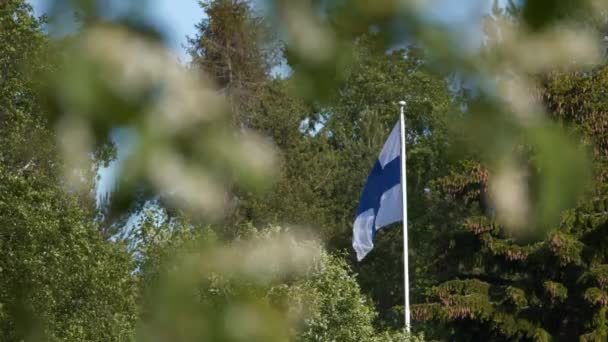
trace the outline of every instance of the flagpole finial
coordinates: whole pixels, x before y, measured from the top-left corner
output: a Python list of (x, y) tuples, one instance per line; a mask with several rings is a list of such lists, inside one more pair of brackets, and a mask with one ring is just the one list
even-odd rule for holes
[(406, 101), (402, 100), (400, 102), (399, 100), (399, 105), (402, 107), (406, 106)]

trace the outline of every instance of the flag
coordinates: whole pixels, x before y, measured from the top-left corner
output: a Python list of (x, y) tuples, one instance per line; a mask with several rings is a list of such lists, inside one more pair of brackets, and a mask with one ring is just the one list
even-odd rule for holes
[(400, 126), (399, 121), (391, 132), (367, 180), (356, 212), (356, 216), (353, 226), (353, 247), (357, 253), (357, 258), (360, 262), (373, 248), (373, 239), (378, 230), (388, 225), (402, 220), (401, 170), (401, 157)]

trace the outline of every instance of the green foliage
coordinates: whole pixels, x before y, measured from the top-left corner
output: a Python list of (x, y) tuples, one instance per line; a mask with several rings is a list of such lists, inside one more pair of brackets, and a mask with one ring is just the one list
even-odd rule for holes
[(309, 297), (309, 302), (305, 301), (310, 314), (304, 320), (302, 331), (298, 336), (298, 340), (307, 341), (352, 341), (371, 340), (374, 333), (372, 322), (375, 315), (374, 309), (362, 295), (357, 283), (345, 262), (335, 257), (325, 256), (325, 260), (322, 261), (311, 270), (311, 276), (293, 289), (295, 297), (303, 295)]
[[(285, 239), (282, 229), (274, 228), (259, 232), (253, 228), (246, 229), (243, 237), (220, 248), (207, 227), (192, 231), (175, 226), (176, 233), (164, 242), (150, 245), (145, 256), (142, 270), (148, 292), (140, 334), (142, 340), (184, 340), (211, 339), (219, 341), (260, 340), (282, 340), (287, 337), (297, 341), (395, 341), (404, 336), (393, 332), (377, 333), (373, 325), (375, 310), (361, 292), (349, 266), (341, 258), (327, 254), (313, 241)], [(295, 269), (280, 260), (293, 260), (301, 252), (312, 253), (313, 259)], [(255, 327), (245, 322), (255, 322)]]
[[(431, 181), (442, 174), (447, 160), (447, 117), (456, 104), (451, 97), (445, 79), (424, 66), (422, 52), (415, 49), (409, 51), (399, 50), (387, 55), (380, 49), (379, 36), (371, 34), (360, 37), (355, 49), (355, 63), (344, 71), (349, 75), (335, 100), (326, 104), (308, 103), (293, 95), (297, 84), (294, 79), (275, 80), (258, 90), (259, 103), (249, 114), (247, 125), (271, 137), (281, 150), (280, 173), (270, 191), (262, 195), (241, 194), (229, 222), (253, 222), (257, 227), (275, 223), (318, 228), (317, 234), (330, 243), (331, 250), (350, 249), (352, 219), (363, 183), (389, 131), (396, 123), (398, 111), (395, 101), (404, 98), (409, 100), (406, 114), (408, 122), (408, 134), (411, 138), (408, 154), (408, 180), (411, 199), (410, 215), (412, 262), (415, 271), (413, 293), (421, 294), (430, 283), (436, 264), (427, 263), (434, 249), (430, 244), (439, 226), (445, 226), (437, 217), (441, 216), (441, 209), (429, 210), (438, 202), (425, 194)], [(363, 264), (354, 266), (363, 288), (371, 294), (380, 309), (382, 321), (397, 327), (403, 324), (401, 317), (396, 311), (403, 303), (403, 284), (399, 273), (402, 247), (399, 228), (393, 227), (378, 234), (378, 246)]]
[[(527, 1), (519, 12), (512, 3), (507, 14), (515, 16), (521, 12), (524, 24), (534, 25), (537, 30), (529, 30), (523, 25), (517, 25), (516, 20), (501, 20), (488, 16), (501, 24), (487, 42), (488, 47), (476, 52), (464, 52), (453, 40), (459, 33), (429, 24), (422, 15), (431, 3), (403, 2), (391, 0), (376, 2), (352, 1), (326, 1), (320, 2), (272, 0), (269, 7), (285, 37), (288, 61), (294, 69), (294, 79), (301, 95), (327, 105), (339, 101), (352, 81), (351, 67), (358, 65), (357, 50), (363, 36), (372, 30), (378, 38), (373, 46), (383, 53), (403, 42), (403, 32), (410, 32), (409, 41), (413, 40), (427, 52), (425, 62), (418, 65), (422, 70), (428, 67), (453, 71), (481, 85), (477, 88), (478, 96), (466, 106), (467, 116), (454, 116), (454, 122), (450, 125), (465, 144), (461, 145), (475, 150), (478, 157), (491, 168), (503, 171), (498, 178), (506, 186), (515, 181), (514, 172), (534, 172), (534, 186), (521, 200), (508, 202), (506, 196), (497, 196), (498, 211), (506, 227), (538, 238), (544, 236), (557, 222), (560, 212), (572, 206), (586, 187), (588, 159), (585, 154), (575, 148), (576, 143), (543, 116), (543, 109), (534, 98), (530, 75), (540, 71), (577, 65), (594, 65), (599, 61), (598, 36), (580, 27), (565, 27), (549, 24), (559, 20), (560, 2), (546, 1), (547, 9), (541, 13), (529, 14), (534, 7)], [(380, 87), (358, 95), (361, 104), (374, 103), (374, 107), (382, 107), (382, 101), (373, 101), (376, 94), (389, 94), (399, 88), (384, 89)], [(539, 151), (535, 159), (525, 159), (526, 163), (520, 164), (512, 153), (523, 141), (534, 151)], [(358, 124), (351, 115), (343, 118), (350, 124), (343, 133), (357, 135), (357, 131), (347, 129)], [(526, 213), (516, 212), (519, 208), (511, 203), (521, 203), (529, 209)], [(597, 17), (601, 17), (604, 5), (595, 3)], [(582, 44), (575, 47), (566, 36), (570, 35)], [(585, 1), (579, 7), (591, 6), (590, 1)], [(520, 229), (527, 225), (534, 226), (534, 230)], [(528, 52), (533, 49), (538, 52), (532, 57)], [(563, 53), (555, 54), (557, 48)]]
[[(124, 341), (130, 338), (137, 316), (136, 293), (136, 280), (132, 272), (134, 264), (125, 246), (104, 240), (98, 231), (99, 227), (94, 220), (90, 188), (83, 192), (67, 187), (59, 176), (62, 163), (55, 140), (55, 136), (44, 114), (42, 102), (37, 91), (40, 83), (39, 72), (52, 72), (54, 66), (49, 58), (49, 44), (41, 29), (41, 23), (33, 17), (30, 6), (22, 1), (5, 1), (0, 4), (0, 139), (2, 147), (0, 154), (0, 259), (0, 339), (4, 341), (42, 340), (55, 341)], [(85, 171), (80, 174), (80, 181), (90, 187), (92, 179), (91, 174)], [(93, 165), (89, 165), (90, 172), (97, 168)]]
[[(461, 249), (473, 247), (455, 268), (452, 277), (468, 277), (482, 281), (489, 286), (489, 291), (476, 301), (472, 299), (479, 294), (474, 287), (468, 286), (464, 300), (461, 292), (453, 289), (454, 281), (448, 281), (436, 287), (446, 292), (431, 292), (432, 304), (423, 304), (415, 310), (420, 320), (432, 319), (446, 323), (457, 329), (456, 337), (468, 334), (467, 329), (476, 329), (479, 334), (491, 338), (497, 333), (503, 338), (513, 339), (524, 338), (541, 340), (554, 339), (571, 339), (594, 340), (606, 335), (605, 309), (606, 299), (604, 234), (605, 230), (605, 178), (602, 172), (595, 172), (593, 192), (559, 217), (560, 223), (541, 242), (521, 243), (497, 221), (492, 208), (492, 196), (488, 199), (485, 194), (495, 176), (491, 170), (481, 178), (474, 163), (464, 163), (448, 176), (436, 182), (436, 186), (451, 199), (461, 202), (460, 208), (456, 208), (464, 231), (455, 243), (448, 254), (462, 255)], [(594, 169), (602, 171), (606, 156), (602, 149), (604, 128), (590, 115), (600, 115), (603, 101), (597, 92), (602, 82), (601, 75), (605, 67), (601, 67), (589, 74), (579, 73), (550, 74), (549, 80), (540, 87), (547, 105), (552, 111), (552, 116), (562, 124), (567, 123), (581, 135), (579, 144), (589, 146), (594, 152)], [(584, 100), (582, 107), (573, 104)], [(460, 315), (454, 313), (466, 312)]]
[(39, 81), (31, 77), (23, 77), (29, 74), (35, 74), (36, 70), (45, 70), (51, 66), (45, 59), (46, 38), (41, 31), (41, 23), (32, 16), (31, 8), (26, 2), (19, 0), (7, 0), (0, 3), (0, 49), (2, 53), (0, 57), (0, 68), (2, 75), (2, 80), (0, 84), (0, 119), (17, 110), (21, 110), (40, 119), (41, 115), (38, 111), (39, 107), (35, 99), (35, 86)]
[(508, 300), (516, 309), (516, 310), (520, 310), (524, 308), (528, 303), (525, 292), (521, 289), (513, 287), (507, 287), (506, 291), (505, 289), (505, 294)]
[[(250, 2), (221, 0), (200, 2), (206, 14), (188, 48), (194, 59), (190, 68), (177, 66), (159, 42), (129, 25), (101, 21), (95, 12), (97, 1), (72, 1), (83, 10), (82, 30), (52, 48), (25, 1), (10, 0), (0, 3), (0, 224), (0, 331), (2, 340), (58, 340), (399, 341), (409, 337), (402, 334), (401, 227), (387, 227), (376, 236), (376, 248), (363, 263), (351, 265), (352, 256), (341, 251), (350, 247), (352, 218), (364, 180), (397, 116), (396, 100), (406, 100), (408, 184), (412, 299), (418, 303), (413, 313), (416, 328), (431, 337), (452, 340), (598, 340), (607, 336), (606, 167), (606, 67), (580, 69), (596, 62), (590, 32), (560, 27), (559, 23), (572, 23), (595, 4), (551, 1), (527, 2), (519, 9), (511, 1), (507, 12), (495, 5), (488, 19), (488, 42), (479, 53), (465, 53), (450, 42), (455, 34), (428, 24), (418, 2), (380, 1), (267, 1), (268, 18), (253, 12)], [(111, 205), (124, 215), (128, 206), (155, 197), (170, 215), (148, 215), (129, 241), (132, 254), (120, 243), (109, 240), (117, 225), (111, 210), (98, 222), (90, 194), (94, 170), (113, 155), (107, 134), (118, 126), (129, 128), (138, 141), (127, 161)], [(462, 88), (451, 93), (446, 79), (454, 70), (480, 84), (478, 96), (470, 99)], [(285, 57), (294, 74), (284, 79), (273, 79), (269, 72), (276, 65), (277, 35), (285, 40)], [(285, 235), (270, 224), (314, 227), (329, 251), (307, 237)], [(587, 189), (588, 159), (583, 146), (592, 150), (595, 186), (589, 198), (579, 198)], [(252, 129), (270, 138), (280, 151), (277, 164), (266, 141), (248, 130)], [(421, 45), (396, 49), (406, 31)], [(223, 215), (228, 217), (208, 227), (199, 223)], [(256, 192), (274, 180), (274, 187), (263, 195)], [(459, 150), (458, 160), (450, 159), (449, 150)]]
[(562, 284), (556, 282), (550, 281), (546, 281), (542, 284), (545, 290), (549, 296), (552, 302), (561, 302), (565, 301), (568, 296), (568, 289)]
[(0, 300), (3, 316), (0, 331), (3, 340), (19, 340), (37, 337), (52, 340), (67, 340), (114, 341), (123, 340), (130, 336), (136, 317), (136, 281), (131, 272), (133, 263), (124, 246), (110, 244), (102, 239), (86, 212), (80, 208), (75, 198), (64, 193), (62, 189), (38, 177), (20, 177), (9, 174), (0, 166), (0, 218), (3, 228), (0, 238), (1, 251), (0, 256)]
[(204, 71), (216, 82), (218, 87), (237, 99), (240, 104), (244, 104), (243, 96), (252, 97), (246, 93), (251, 91), (266, 79), (276, 59), (277, 47), (271, 39), (271, 32), (265, 18), (254, 14), (249, 2), (245, 0), (232, 1), (222, 0), (199, 1), (207, 17), (197, 25), (197, 35), (189, 40), (189, 51), (192, 56), (192, 64)]
[(35, 76), (37, 72), (50, 70), (53, 66), (45, 59), (48, 48), (48, 41), (41, 31), (41, 23), (32, 16), (31, 9), (24, 1), (2, 1), (0, 5), (0, 80), (0, 129), (3, 149), (0, 153), (0, 159), (6, 172), (20, 173), (31, 172), (48, 175), (57, 171), (53, 165), (58, 155), (55, 146), (52, 134), (45, 123), (46, 119), (41, 111), (41, 104), (36, 92), (39, 81)]

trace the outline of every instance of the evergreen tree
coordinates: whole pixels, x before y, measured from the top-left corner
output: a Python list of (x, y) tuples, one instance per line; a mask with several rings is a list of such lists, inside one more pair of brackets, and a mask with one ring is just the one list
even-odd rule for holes
[[(415, 306), (413, 317), (418, 320), (443, 322), (435, 332), (443, 331), (449, 339), (523, 340), (598, 341), (608, 338), (605, 305), (605, 276), (607, 260), (605, 251), (606, 203), (606, 128), (603, 118), (606, 114), (606, 102), (601, 92), (608, 84), (607, 67), (603, 66), (596, 70), (568, 72), (556, 71), (542, 78), (539, 93), (553, 119), (566, 128), (571, 127), (580, 135), (580, 145), (590, 145), (593, 151), (595, 174), (593, 192), (576, 206), (563, 213), (557, 226), (543, 239), (537, 242), (525, 243), (509, 234), (496, 220), (485, 196), (493, 173), (473, 157), (452, 170), (452, 174), (436, 181), (437, 195), (460, 205), (451, 209), (453, 229), (441, 239), (445, 252), (438, 256), (438, 262), (444, 270), (439, 275), (447, 281), (428, 289), (429, 303)], [(522, 145), (526, 162), (534, 166), (535, 152), (528, 150)], [(532, 231), (540, 227), (526, 227)], [(528, 185), (534, 187), (533, 178)]]
[(316, 142), (315, 138), (309, 135), (303, 125), (314, 109), (311, 105), (306, 103), (293, 94), (293, 82), (289, 79), (274, 79), (258, 90), (257, 103), (249, 112), (249, 126), (272, 140), (279, 150), (281, 160), (277, 167), (277, 177), (273, 181), (273, 187), (264, 194), (243, 194), (230, 219), (231, 224), (251, 223), (260, 227), (270, 224), (301, 225), (324, 223), (325, 210), (316, 203), (318, 186), (314, 184), (325, 166), (323, 160), (327, 156), (322, 149), (322, 145)]
[[(533, 94), (544, 103), (552, 119), (566, 130), (573, 130), (580, 138), (578, 144), (592, 148), (595, 174), (592, 193), (572, 208), (565, 211), (548, 234), (538, 241), (525, 241), (509, 232), (497, 219), (487, 194), (494, 172), (481, 163), (474, 151), (452, 169), (449, 176), (440, 178), (434, 184), (433, 195), (445, 201), (449, 229), (443, 231), (437, 242), (442, 253), (435, 256), (437, 267), (433, 272), (444, 281), (427, 289), (428, 303), (414, 306), (413, 318), (421, 322), (440, 322), (431, 326), (434, 337), (462, 340), (477, 339), (485, 340), (584, 341), (599, 341), (607, 338), (605, 309), (602, 300), (605, 290), (602, 278), (605, 271), (605, 208), (605, 129), (602, 118), (606, 112), (602, 90), (606, 83), (606, 65), (595, 70), (555, 71), (538, 77), (538, 87)], [(523, 142), (512, 151), (530, 171), (526, 185), (534, 195), (535, 187), (544, 177), (538, 163), (538, 152), (531, 149)], [(493, 14), (496, 20), (513, 20), (517, 26), (519, 11), (512, 5), (508, 14), (495, 7)], [(544, 228), (533, 225), (523, 228), (533, 232)], [(564, 20), (581, 19), (570, 13)], [(494, 30), (488, 39), (499, 39)]]
[(272, 37), (270, 29), (263, 17), (256, 14), (253, 10), (248, 0), (212, 0), (199, 2), (207, 17), (196, 26), (197, 30), (196, 36), (189, 39), (189, 45), (188, 49), (192, 57), (192, 66), (203, 71), (215, 81), (218, 88), (226, 93), (230, 99), (233, 111), (236, 116), (236, 123), (247, 126), (248, 121), (247, 112), (256, 100), (258, 89), (268, 81), (272, 67), (276, 64), (277, 46)]

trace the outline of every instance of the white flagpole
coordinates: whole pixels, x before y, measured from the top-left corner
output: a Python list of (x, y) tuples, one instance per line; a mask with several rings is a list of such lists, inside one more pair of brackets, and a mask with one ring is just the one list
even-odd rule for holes
[(405, 130), (405, 118), (404, 111), (406, 104), (405, 100), (399, 102), (400, 108), (400, 113), (401, 157), (401, 176), (402, 194), (403, 238), (403, 248), (404, 270), (404, 285), (405, 307), (405, 327), (406, 333), (410, 334), (410, 312), (409, 289), (409, 267), (408, 244), (407, 212), (407, 192), (406, 169), (406, 144), (405, 139), (406, 135)]

